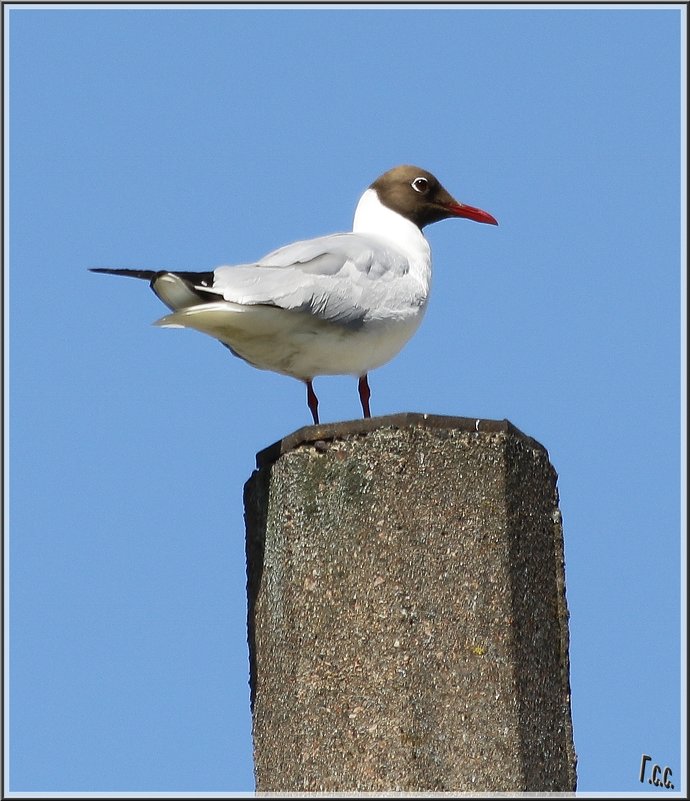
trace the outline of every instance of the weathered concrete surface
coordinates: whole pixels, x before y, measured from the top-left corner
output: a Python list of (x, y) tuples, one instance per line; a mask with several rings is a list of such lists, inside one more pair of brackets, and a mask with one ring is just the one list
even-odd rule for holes
[(259, 467), (245, 486), (247, 534), (250, 651), (256, 776), (258, 791), (573, 791), (576, 783), (570, 709), (567, 610), (565, 598), (562, 535), (555, 474), (544, 448), (506, 422), (407, 414), (342, 424), (307, 427), (257, 455)]

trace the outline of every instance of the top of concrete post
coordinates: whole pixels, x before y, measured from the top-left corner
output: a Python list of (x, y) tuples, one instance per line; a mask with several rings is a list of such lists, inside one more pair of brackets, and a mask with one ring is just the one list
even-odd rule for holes
[(380, 428), (415, 428), (450, 429), (481, 433), (500, 433), (511, 434), (526, 442), (532, 447), (547, 453), (546, 448), (536, 440), (526, 435), (506, 419), (496, 420), (406, 412), (398, 414), (334, 423), (306, 426), (299, 429), (257, 453), (256, 458), (257, 468), (268, 467), (282, 455), (303, 445), (355, 436), (363, 435)]

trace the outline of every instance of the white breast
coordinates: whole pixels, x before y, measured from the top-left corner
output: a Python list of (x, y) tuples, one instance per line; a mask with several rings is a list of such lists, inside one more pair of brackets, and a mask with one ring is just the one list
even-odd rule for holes
[(375, 190), (367, 189), (362, 196), (355, 211), (353, 226), (353, 233), (367, 233), (386, 240), (407, 257), (410, 263), (411, 276), (418, 281), (425, 297), (429, 294), (431, 279), (431, 254), (429, 244), (418, 227), (409, 220), (381, 203)]

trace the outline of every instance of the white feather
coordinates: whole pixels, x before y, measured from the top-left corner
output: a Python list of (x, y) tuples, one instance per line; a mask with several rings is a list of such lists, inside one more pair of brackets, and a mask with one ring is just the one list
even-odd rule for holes
[(353, 231), (297, 242), (269, 253), (255, 264), (221, 267), (215, 270), (213, 287), (199, 287), (223, 299), (207, 303), (194, 296), (194, 302), (173, 284), (166, 290), (165, 302), (181, 299), (174, 312), (155, 323), (164, 327), (188, 327), (205, 333), (228, 345), (237, 355), (259, 368), (273, 370), (306, 380), (322, 374), (364, 374), (394, 357), (416, 330), (424, 314), (430, 287), (431, 269), (429, 245), (417, 226), (381, 204), (374, 190), (367, 190), (358, 204)]

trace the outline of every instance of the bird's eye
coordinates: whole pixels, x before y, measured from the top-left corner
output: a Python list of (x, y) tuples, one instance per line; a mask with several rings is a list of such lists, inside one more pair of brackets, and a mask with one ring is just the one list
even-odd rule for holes
[(427, 179), (423, 177), (417, 177), (412, 181), (411, 185), (413, 189), (417, 192), (421, 194), (426, 194), (429, 189), (429, 183)]

